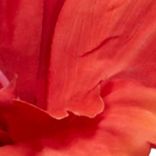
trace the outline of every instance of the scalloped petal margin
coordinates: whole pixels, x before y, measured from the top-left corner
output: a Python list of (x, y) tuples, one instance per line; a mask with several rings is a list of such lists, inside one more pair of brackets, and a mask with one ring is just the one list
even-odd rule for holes
[[(14, 106), (15, 109), (11, 109), (11, 113), (7, 116), (6, 120), (10, 126), (10, 134), (19, 144), (5, 146), (0, 148), (0, 155), (7, 156), (10, 151), (17, 156), (26, 156), (30, 155), (39, 156), (46, 156), (50, 155), (63, 156), (69, 156), (73, 155), (78, 156), (95, 155), (100, 156), (104, 155), (111, 156), (139, 156), (137, 155), (147, 156), (150, 150), (151, 145), (156, 144), (156, 104), (156, 90), (151, 88), (144, 87), (135, 82), (126, 81), (121, 79), (114, 79), (105, 86), (103, 88), (103, 98), (106, 104), (107, 108), (102, 114), (93, 119), (91, 119), (84, 117), (77, 117), (73, 115), (61, 120), (56, 120), (51, 118), (42, 111), (36, 109), (34, 106), (15, 101)], [(107, 87), (111, 88), (111, 93), (106, 96), (105, 91)]]

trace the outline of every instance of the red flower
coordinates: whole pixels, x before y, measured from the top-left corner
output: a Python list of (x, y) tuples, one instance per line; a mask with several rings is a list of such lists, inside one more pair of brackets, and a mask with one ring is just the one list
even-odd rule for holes
[(0, 79), (1, 86), (0, 95), (0, 155), (5, 156), (11, 155), (20, 156), (47, 156), (51, 155), (60, 156), (95, 156), (144, 156), (148, 155), (151, 146), (156, 144), (156, 71), (156, 56), (155, 52), (156, 48), (155, 44), (156, 32), (156, 2), (153, 0), (139, 0), (136, 2), (128, 0), (73, 0), (40, 0), (36, 1), (26, 0), (1, 0), (0, 7)]

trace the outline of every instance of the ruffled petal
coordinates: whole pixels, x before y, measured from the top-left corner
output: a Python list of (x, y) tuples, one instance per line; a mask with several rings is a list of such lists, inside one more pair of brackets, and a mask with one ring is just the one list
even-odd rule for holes
[[(154, 52), (155, 26), (155, 10), (156, 4), (154, 0), (138, 0), (136, 3), (128, 1), (117, 1), (113, 0), (109, 2), (103, 1), (77, 1), (67, 0), (57, 22), (52, 48), (52, 53), (50, 63), (48, 87), (48, 99), (47, 112), (26, 102), (16, 99), (12, 100), (12, 94), (0, 94), (0, 104), (3, 101), (9, 105), (5, 109), (1, 109), (1, 118), (6, 125), (7, 129), (7, 134), (15, 144), (0, 147), (0, 155), (7, 156), (11, 153), (17, 156), (45, 156), (49, 155), (62, 156), (69, 156), (73, 155), (78, 156), (95, 155), (100, 156), (104, 155), (111, 156), (146, 156), (149, 152), (151, 145), (156, 145), (156, 109), (155, 105), (156, 101), (155, 76), (156, 76), (154, 68), (155, 62)], [(27, 45), (31, 42), (24, 42), (24, 39), (18, 42), (19, 37), (14, 44), (20, 49), (27, 46), (21, 46), (21, 44)], [(6, 69), (10, 69), (9, 73), (16, 71), (10, 67), (13, 64), (18, 65), (11, 58), (12, 64), (8, 63), (8, 68), (4, 69), (2, 65), (2, 70), (7, 73)], [(24, 90), (24, 94), (28, 95), (26, 90), (31, 88), (33, 83), (28, 88), (27, 83), (20, 87)], [(15, 38), (23, 32), (21, 28), (15, 34)], [(147, 66), (143, 67), (145, 60), (145, 56), (148, 56)], [(24, 74), (34, 81), (33, 75)], [(8, 32), (2, 29), (2, 36)], [(38, 58), (36, 51), (34, 56), (29, 58)], [(147, 54), (147, 49), (151, 47), (151, 52)], [(57, 120), (51, 117), (63, 118), (65, 119)], [(153, 76), (146, 76), (142, 73), (144, 72)], [(17, 67), (23, 74), (23, 65), (21, 69)], [(6, 137), (2, 131), (2, 139)], [(8, 39), (5, 45), (8, 48)], [(38, 65), (32, 73), (36, 72)], [(22, 17), (19, 21), (23, 24)], [(25, 57), (25, 52), (20, 54)], [(7, 49), (5, 54), (4, 55), (9, 54)], [(23, 76), (23, 82), (27, 78)], [(64, 118), (67, 114), (67, 111), (70, 115)], [(68, 112), (73, 112), (76, 116)], [(21, 9), (22, 13), (26, 11)], [(32, 5), (24, 5), (26, 7)], [(100, 31), (100, 35), (96, 32)], [(21, 1), (26, 4), (26, 1)], [(3, 21), (6, 18), (2, 17)], [(95, 18), (98, 21), (94, 22)], [(88, 117), (81, 117), (83, 115)]]
[[(0, 148), (0, 155), (1, 153), (5, 156), (8, 154), (7, 151), (13, 150), (14, 153), (19, 153), (20, 156), (32, 154), (35, 156), (45, 156), (49, 155), (64, 156), (69, 156), (73, 155), (78, 156), (84, 156), (88, 155), (93, 156), (95, 155), (100, 156), (104, 155), (111, 156), (136, 156), (140, 155), (145, 156), (149, 154), (150, 148), (152, 144), (156, 144), (156, 114), (156, 108), (155, 104), (156, 100), (156, 90), (151, 88), (144, 87), (137, 83), (123, 80), (113, 80), (103, 87), (102, 97), (106, 104), (106, 110), (99, 116), (94, 119), (90, 119), (85, 117), (77, 117), (71, 114), (68, 118), (60, 120), (55, 120), (46, 122), (49, 126), (50, 130), (45, 127), (41, 129), (45, 133), (43, 134), (40, 133), (36, 140), (32, 135), (32, 138), (21, 138), (28, 141), (16, 145), (8, 146)], [(16, 122), (12, 120), (14, 127), (18, 127), (15, 132), (16, 132), (19, 127), (19, 130), (26, 135), (30, 132), (28, 130), (30, 127), (32, 133), (32, 126), (31, 122), (33, 121), (38, 128), (37, 124), (41, 124), (44, 118), (41, 114), (45, 112), (36, 113), (30, 106), (28, 110), (28, 105), (25, 105), (25, 108), (22, 113), (17, 114), (17, 119), (14, 114), (13, 118), (16, 118)], [(16, 102), (16, 113), (18, 112), (17, 105), (20, 109), (19, 104), (21, 103)], [(30, 114), (34, 114), (34, 118), (29, 119)], [(26, 118), (24, 114), (28, 112), (30, 113)], [(41, 130), (34, 128), (36, 130), (34, 134)], [(17, 139), (20, 141), (21, 137)], [(25, 124), (28, 126), (26, 129)], [(20, 153), (22, 149), (23, 153)], [(19, 118), (24, 118), (24, 120)], [(24, 122), (19, 122), (20, 120)]]
[[(139, 0), (135, 3), (128, 0), (122, 1), (124, 0), (98, 1), (83, 0), (81, 1), (77, 0), (75, 1), (70, 0), (66, 1), (60, 14), (56, 25), (55, 34), (53, 40), (49, 72), (48, 101), (47, 109), (55, 118), (62, 118), (68, 115), (68, 111), (78, 115), (84, 115), (90, 117), (94, 117), (104, 110), (105, 105), (101, 99), (100, 94), (101, 81), (106, 81), (111, 77), (124, 72), (125, 79), (129, 75), (139, 81), (144, 74), (149, 74), (148, 79), (143, 80), (147, 85), (151, 78), (152, 79), (150, 85), (155, 84), (155, 56), (154, 52), (155, 48), (154, 44), (156, 33), (156, 22), (155, 17), (156, 4), (154, 0)], [(148, 59), (148, 65), (144, 64), (146, 56)], [(141, 60), (142, 57), (145, 58)]]
[[(114, 79), (107, 84), (103, 86), (102, 92), (102, 96), (104, 101), (106, 105), (105, 111), (98, 117), (93, 120), (89, 120), (92, 126), (87, 125), (87, 123), (84, 124), (83, 121), (80, 126), (84, 128), (81, 133), (85, 134), (85, 128), (88, 133), (92, 131), (91, 136), (86, 136), (82, 138), (75, 137), (70, 145), (62, 149), (63, 153), (58, 150), (53, 150), (52, 146), (46, 147), (43, 151), (39, 156), (49, 155), (68, 156), (74, 155), (78, 156), (80, 155), (84, 156), (88, 155), (93, 156), (91, 155), (103, 156), (101, 155), (114, 156), (139, 156), (137, 155), (145, 156), (149, 154), (150, 148), (152, 145), (156, 145), (156, 90), (155, 88), (149, 88), (143, 86), (139, 83), (130, 79), (126, 81), (122, 79)], [(77, 136), (78, 132), (75, 132), (73, 136)], [(71, 136), (74, 131), (70, 131)], [(68, 143), (68, 138), (66, 138)]]

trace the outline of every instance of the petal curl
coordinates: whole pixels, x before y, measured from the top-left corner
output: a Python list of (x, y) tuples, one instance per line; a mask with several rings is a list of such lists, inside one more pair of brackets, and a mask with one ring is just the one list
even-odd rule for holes
[[(28, 155), (27, 152), (33, 153), (34, 156), (45, 156), (49, 155), (64, 156), (70, 156), (74, 154), (76, 156), (82, 155), (83, 156), (89, 155), (92, 156), (96, 155), (99, 156), (105, 155), (110, 156), (137, 156), (139, 155), (146, 156), (149, 154), (151, 145), (156, 144), (156, 105), (155, 107), (156, 99), (156, 90), (152, 88), (148, 88), (141, 85), (135, 81), (127, 81), (120, 79), (115, 79), (103, 86), (103, 92), (102, 96), (107, 106), (105, 111), (99, 116), (94, 119), (90, 119), (85, 117), (78, 117), (71, 115), (65, 119), (59, 120), (54, 119), (51, 123), (51, 128), (49, 132), (46, 128), (43, 135), (39, 134), (41, 136), (36, 139), (28, 140), (23, 143), (11, 146), (4, 147), (0, 149), (0, 153), (3, 153), (7, 151), (7, 148), (14, 150), (18, 153), (18, 149), (23, 148), (23, 155)], [(47, 136), (46, 137), (45, 132), (47, 132)], [(27, 112), (31, 112), (30, 110)]]

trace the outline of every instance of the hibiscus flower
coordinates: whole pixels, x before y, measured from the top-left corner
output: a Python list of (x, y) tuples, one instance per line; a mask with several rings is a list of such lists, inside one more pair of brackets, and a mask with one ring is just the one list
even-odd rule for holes
[(156, 146), (156, 57), (155, 53), (156, 49), (155, 41), (156, 37), (156, 4), (155, 0), (139, 0), (135, 2), (131, 0), (47, 0), (31, 1), (33, 0), (1, 0), (0, 7), (0, 79), (1, 86), (0, 95), (0, 155), (5, 156), (11, 155), (16, 156), (86, 156), (146, 156), (150, 153), (150, 148)]

